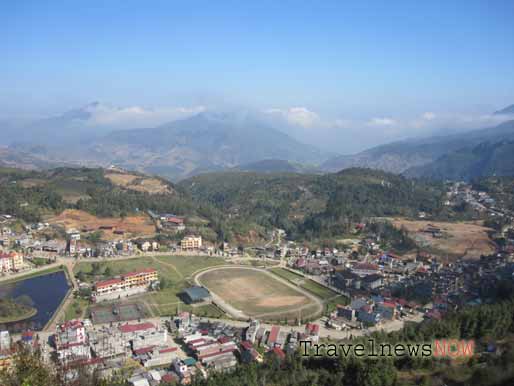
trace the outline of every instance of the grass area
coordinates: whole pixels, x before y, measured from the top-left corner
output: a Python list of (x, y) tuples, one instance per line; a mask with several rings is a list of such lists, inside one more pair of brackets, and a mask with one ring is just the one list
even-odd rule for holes
[(326, 287), (309, 279), (308, 279), (300, 286), (303, 288), (317, 296), (322, 299), (325, 299), (333, 297), (338, 295), (337, 293)]
[(107, 269), (108, 276), (114, 276), (126, 273), (143, 268), (153, 268), (158, 271), (160, 279), (164, 282), (165, 286), (161, 291), (151, 292), (137, 298), (146, 304), (154, 314), (162, 316), (175, 314), (179, 304), (181, 310), (190, 310), (190, 308), (182, 303), (178, 296), (184, 289), (192, 284), (191, 278), (195, 272), (212, 266), (225, 264), (224, 260), (216, 257), (196, 256), (163, 256), (161, 257), (143, 257), (135, 259), (131, 259), (111, 261), (100, 261), (95, 264), (96, 272), (93, 272), (93, 263), (86, 262), (82, 262), (76, 265), (74, 269), (74, 274), (82, 276), (85, 281), (90, 283), (107, 278), (105, 274)]
[(336, 309), (337, 305), (345, 305), (349, 304), (349, 300), (346, 296), (342, 295), (340, 295), (324, 303), (325, 310), (324, 308), (324, 310), (325, 314), (329, 314), (333, 312)]
[(89, 305), (89, 301), (81, 298), (76, 298), (70, 303), (65, 311), (65, 321), (81, 318), (83, 316)]
[(270, 271), (279, 276), (289, 281), (295, 282), (296, 281), (304, 279), (305, 278), (301, 275), (295, 273), (283, 268), (277, 268), (279, 267), (275, 268), (271, 268)]
[(213, 304), (206, 304), (208, 305), (203, 305), (198, 307), (194, 307), (192, 311), (195, 314), (199, 316), (205, 317), (216, 318), (220, 318), (224, 316), (225, 316), (224, 312), (218, 307)]
[(291, 282), (296, 285), (298, 285), (302, 288), (308, 291), (322, 299), (330, 298), (338, 295), (337, 293), (326, 287), (322, 285), (300, 275), (283, 268), (273, 268), (269, 270), (278, 276)]
[(35, 257), (35, 258), (30, 259), (30, 263), (31, 262), (37, 267), (41, 267), (52, 263), (52, 261), (50, 259), (40, 258)]
[(37, 313), (37, 309), (34, 308), (21, 302), (16, 302), (11, 299), (0, 299), (0, 323), (7, 323), (20, 321), (29, 318), (33, 316)]
[(21, 276), (16, 277), (2, 281), (0, 281), (0, 284), (3, 284), (16, 282), (39, 276), (45, 275), (65, 270), (63, 265), (56, 267), (52, 267), (47, 269), (35, 272), (31, 272)]

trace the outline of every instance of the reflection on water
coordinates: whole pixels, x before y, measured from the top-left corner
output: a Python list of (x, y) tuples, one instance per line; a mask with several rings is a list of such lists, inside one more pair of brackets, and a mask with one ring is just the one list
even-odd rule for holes
[(38, 311), (36, 315), (23, 321), (4, 324), (0, 324), (0, 330), (8, 330), (13, 333), (28, 330), (41, 330), (49, 320), (60, 304), (69, 289), (66, 277), (63, 271), (35, 277), (20, 281), (8, 284), (0, 285), (0, 297), (20, 298), (18, 297), (28, 298), (32, 301), (33, 305)]

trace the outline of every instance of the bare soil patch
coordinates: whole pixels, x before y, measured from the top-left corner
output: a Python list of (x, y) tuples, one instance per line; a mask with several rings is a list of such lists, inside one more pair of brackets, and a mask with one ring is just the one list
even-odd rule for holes
[[(123, 218), (100, 218), (80, 210), (69, 209), (64, 211), (57, 216), (49, 218), (48, 221), (50, 224), (61, 225), (67, 230), (72, 229), (82, 230), (86, 229), (91, 231), (98, 230), (102, 230), (105, 239), (119, 238), (119, 235), (114, 234), (114, 231), (122, 231), (135, 237), (150, 237), (155, 235), (155, 226), (149, 217), (145, 215), (131, 216)], [(112, 229), (99, 229), (102, 227), (112, 227)]]
[(256, 270), (232, 268), (221, 268), (205, 273), (201, 278), (202, 283), (225, 301), (246, 314), (252, 316), (267, 313), (278, 313), (274, 316), (280, 320), (281, 315), (286, 315), (299, 308), (315, 304), (311, 299), (293, 288), (287, 286), (280, 281), (265, 273)]
[(139, 176), (134, 174), (123, 173), (113, 172), (109, 172), (104, 175), (114, 184), (131, 190), (149, 193), (152, 194), (158, 194), (173, 193), (169, 186), (159, 179), (157, 178)]
[[(396, 218), (392, 220), (393, 225), (399, 228), (404, 227), (409, 233), (423, 248), (430, 249), (441, 257), (455, 258), (462, 257), (466, 259), (478, 259), (482, 255), (487, 255), (495, 252), (495, 245), (490, 239), (488, 235), (491, 229), (483, 226), (481, 222), (444, 222), (424, 221), (408, 220), (400, 218)], [(423, 232), (430, 227), (440, 228), (441, 232), (440, 237), (434, 237), (430, 232)]]

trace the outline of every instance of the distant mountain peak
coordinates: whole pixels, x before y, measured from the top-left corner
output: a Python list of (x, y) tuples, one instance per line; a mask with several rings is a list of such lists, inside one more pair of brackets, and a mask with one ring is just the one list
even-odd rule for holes
[(514, 104), (513, 104), (495, 112), (494, 111), (494, 115), (514, 115)]

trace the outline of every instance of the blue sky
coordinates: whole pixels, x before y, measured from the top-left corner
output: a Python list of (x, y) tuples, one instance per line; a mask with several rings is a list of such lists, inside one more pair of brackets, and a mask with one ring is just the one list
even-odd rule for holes
[(123, 106), (148, 106), (243, 105), (258, 109), (288, 109), (300, 106), (330, 120), (396, 119), (427, 113), (478, 112), (482, 113), (514, 103), (514, 1), (276, 1), (113, 1), (17, 1), (1, 2), (0, 8), (0, 114), (45, 114), (58, 112), (95, 100), (99, 100)]

